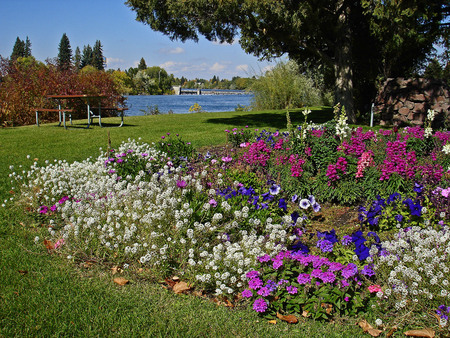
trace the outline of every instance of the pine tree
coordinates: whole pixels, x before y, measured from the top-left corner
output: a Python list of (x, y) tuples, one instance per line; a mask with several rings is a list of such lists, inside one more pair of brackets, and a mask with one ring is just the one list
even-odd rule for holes
[(103, 55), (102, 46), (100, 40), (97, 40), (93, 48), (92, 55), (92, 65), (99, 70), (104, 70), (104, 59)]
[(31, 51), (31, 42), (28, 36), (27, 35), (26, 40), (24, 47), (24, 55), (25, 57), (29, 57), (32, 56)]
[(88, 65), (92, 65), (93, 55), (93, 51), (90, 45), (89, 44), (86, 46), (84, 46), (82, 55), (81, 60), (81, 68), (83, 68)]
[(79, 47), (77, 45), (76, 51), (75, 49), (74, 60), (74, 65), (77, 70), (81, 68), (81, 52)]
[(25, 55), (25, 45), (24, 41), (20, 40), (20, 39), (18, 36), (14, 45), (12, 53), (10, 59), (13, 61), (20, 57), (24, 57)]
[(147, 66), (145, 61), (144, 58), (141, 58), (140, 62), (138, 66), (138, 70), (143, 70), (147, 69)]
[(72, 51), (68, 37), (67, 36), (65, 32), (62, 37), (59, 45), (58, 62), (58, 67), (62, 70), (67, 70), (71, 67), (72, 55)]

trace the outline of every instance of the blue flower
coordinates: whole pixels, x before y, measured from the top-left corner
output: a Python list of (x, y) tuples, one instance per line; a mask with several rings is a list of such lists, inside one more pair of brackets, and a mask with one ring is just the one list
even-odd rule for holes
[(401, 199), (401, 195), (398, 193), (396, 192), (392, 194), (388, 197), (387, 202), (387, 204), (389, 204), (395, 201), (395, 200), (399, 200)]
[(394, 215), (395, 220), (400, 223), (400, 221), (401, 223), (403, 219), (403, 215), (399, 214), (398, 213), (395, 217)]
[(302, 209), (306, 209), (311, 205), (308, 199), (301, 199), (299, 203), (299, 205)]
[(313, 205), (316, 203), (315, 197), (313, 195), (309, 195), (308, 198), (308, 199), (312, 206)]
[(301, 253), (305, 254), (309, 253), (310, 250), (309, 250), (308, 246), (307, 246), (300, 241), (299, 241), (292, 245), (292, 250), (297, 252), (301, 252)]
[(319, 212), (321, 209), (321, 207), (317, 202), (312, 205), (314, 212)]
[(335, 229), (330, 230), (332, 231), (326, 231), (322, 232), (318, 231), (317, 233), (317, 237), (320, 239), (324, 239), (332, 243), (333, 244), (339, 242), (339, 241), (336, 235)]
[(299, 217), (299, 215), (297, 211), (295, 211), (291, 214), (291, 218), (293, 222), (293, 224), (296, 224), (297, 220)]
[(287, 207), (287, 205), (285, 201), (286, 200), (282, 198), (282, 199), (279, 200), (278, 206), (285, 211), (286, 211)]
[(326, 252), (332, 252), (333, 250), (333, 243), (325, 239), (320, 239), (317, 243), (316, 245), (321, 251), (325, 253)]
[(422, 192), (423, 186), (423, 185), (416, 183), (415, 184), (415, 185), (413, 189), (414, 192), (418, 193), (418, 194)]

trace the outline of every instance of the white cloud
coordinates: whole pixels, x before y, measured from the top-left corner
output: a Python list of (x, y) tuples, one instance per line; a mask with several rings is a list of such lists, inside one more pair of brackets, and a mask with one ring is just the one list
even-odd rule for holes
[(124, 59), (118, 58), (113, 58), (107, 57), (107, 67), (110, 68), (117, 68), (126, 64), (126, 62)]
[(249, 69), (249, 65), (247, 64), (240, 64), (242, 65), (238, 65), (235, 67), (236, 71), (248, 73)]
[(227, 65), (226, 64), (222, 64), (218, 62), (214, 63), (209, 69), (210, 71), (219, 72), (220, 72), (226, 69), (227, 67)]
[(163, 48), (158, 51), (162, 54), (181, 54), (185, 53), (185, 52), (184, 48), (180, 47), (177, 47), (173, 48)]

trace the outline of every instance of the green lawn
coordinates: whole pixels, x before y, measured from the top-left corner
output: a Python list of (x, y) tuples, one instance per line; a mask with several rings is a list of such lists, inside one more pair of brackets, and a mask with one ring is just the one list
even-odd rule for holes
[[(7, 203), (6, 208), (0, 208), (0, 337), (102, 336), (118, 336), (195, 337), (199, 336), (218, 337), (351, 337), (364, 335), (351, 318), (345, 326), (338, 323), (317, 323), (308, 319), (300, 319), (300, 324), (290, 325), (279, 321), (275, 326), (258, 317), (251, 309), (243, 306), (232, 309), (217, 305), (210, 300), (188, 295), (177, 295), (153, 281), (147, 280), (137, 272), (125, 271), (122, 276), (130, 280), (130, 284), (119, 286), (112, 282), (113, 276), (109, 267), (94, 263), (87, 265), (71, 263), (64, 257), (48, 253), (42, 243), (34, 244), (35, 236), (45, 237), (45, 229), (34, 226), (31, 220), (11, 203)], [(53, 124), (5, 129), (0, 129), (0, 191), (1, 203), (10, 197), (9, 166), (13, 165), (16, 172), (27, 169), (36, 157), (43, 166), (45, 160), (64, 159), (70, 162), (84, 159), (90, 156), (97, 156), (99, 147), (107, 148), (109, 132), (113, 148), (129, 138), (140, 139), (145, 142), (154, 142), (167, 132), (178, 133), (196, 147), (224, 144), (226, 140), (225, 129), (248, 126), (253, 129), (286, 129), (285, 112), (269, 111), (259, 112), (200, 113), (196, 114), (126, 117), (124, 128), (102, 128), (95, 126), (88, 130), (81, 128), (86, 121), (78, 121), (66, 130)], [(315, 110), (311, 116), (314, 121), (322, 122), (332, 117), (331, 109)], [(290, 113), (293, 126), (303, 122), (303, 116), (300, 112)], [(104, 123), (116, 123), (119, 119), (105, 119)]]

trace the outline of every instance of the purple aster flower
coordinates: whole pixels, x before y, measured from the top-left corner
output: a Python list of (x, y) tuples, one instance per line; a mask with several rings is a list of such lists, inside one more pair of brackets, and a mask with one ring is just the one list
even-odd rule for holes
[(344, 300), (345, 302), (349, 302), (350, 298), (349, 297), (345, 297)]
[(266, 287), (261, 287), (257, 292), (257, 294), (261, 296), (266, 297), (270, 295), (270, 290)]
[(257, 312), (259, 312), (261, 313), (266, 311), (268, 307), (267, 301), (262, 298), (257, 298), (259, 299), (256, 299), (253, 305), (253, 309)]
[(246, 277), (250, 279), (257, 277), (260, 275), (259, 271), (253, 270), (251, 271), (250, 271), (246, 273)]
[(333, 250), (333, 243), (325, 239), (322, 239), (318, 241), (316, 247), (320, 248), (321, 251), (325, 253), (328, 252), (332, 252)]
[(357, 266), (353, 263), (350, 263), (341, 270), (341, 272), (342, 276), (347, 279), (356, 275), (358, 271), (358, 270)]
[(298, 289), (296, 287), (292, 286), (291, 287), (290, 285), (286, 287), (287, 292), (290, 294), (296, 294), (298, 293)]
[(273, 261), (273, 269), (277, 270), (279, 268), (283, 265), (283, 263), (282, 259), (277, 259)]
[(343, 237), (341, 241), (342, 245), (347, 246), (351, 244), (352, 243), (352, 239), (351, 236), (347, 235), (343, 236)]
[(248, 289), (244, 289), (246, 290), (242, 291), (241, 296), (244, 298), (251, 298), (253, 295), (252, 291)]
[(373, 270), (373, 266), (371, 265), (365, 265), (361, 272), (361, 274), (365, 275), (369, 277), (374, 276), (375, 274), (375, 272)]
[(333, 283), (335, 281), (336, 277), (334, 273), (330, 271), (325, 271), (327, 272), (322, 272), (321, 276), (319, 278), (325, 283)]
[(248, 283), (250, 289), (255, 290), (257, 290), (262, 287), (263, 283), (262, 280), (256, 277), (257, 278), (252, 278)]
[(271, 258), (269, 254), (268, 256), (266, 253), (266, 255), (258, 257), (258, 261), (262, 263), (262, 262), (266, 262), (270, 261)]
[(297, 282), (302, 285), (303, 284), (309, 284), (311, 281), (311, 276), (309, 274), (303, 273), (301, 275), (300, 273), (298, 277), (297, 278)]

